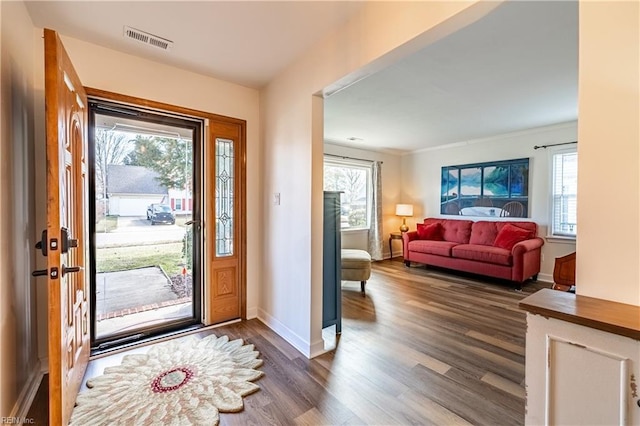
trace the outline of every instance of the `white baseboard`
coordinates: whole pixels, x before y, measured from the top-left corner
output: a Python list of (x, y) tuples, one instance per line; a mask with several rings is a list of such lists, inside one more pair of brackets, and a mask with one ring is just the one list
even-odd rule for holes
[(247, 308), (246, 312), (246, 316), (247, 320), (252, 319), (258, 318), (258, 309), (257, 307), (253, 307), (251, 308)]
[(404, 254), (402, 250), (398, 250), (400, 251), (396, 251), (392, 252), (390, 256), (386, 257), (386, 259), (391, 259), (397, 257), (403, 257), (403, 253)]
[[(305, 356), (310, 359), (314, 351), (318, 344), (316, 341), (313, 346), (286, 326), (263, 310), (258, 308), (258, 314), (257, 318), (284, 339)], [(323, 347), (325, 341), (321, 340), (319, 343)]]
[(325, 341), (324, 339), (320, 339), (320, 340), (313, 343), (310, 348), (310, 354), (309, 358), (311, 359), (330, 351), (336, 348), (335, 347), (328, 349), (325, 348)]
[(35, 364), (16, 402), (9, 417), (14, 418), (25, 419), (32, 404), (41, 383), (44, 374), (42, 371), (39, 359)]
[(553, 280), (553, 276), (550, 274), (539, 273), (538, 276), (537, 280), (540, 281), (552, 283), (554, 282)]
[(42, 358), (39, 360), (40, 366), (39, 364), (40, 371), (43, 375), (46, 374), (48, 374), (49, 370), (49, 366), (48, 357), (44, 357), (46, 358)]

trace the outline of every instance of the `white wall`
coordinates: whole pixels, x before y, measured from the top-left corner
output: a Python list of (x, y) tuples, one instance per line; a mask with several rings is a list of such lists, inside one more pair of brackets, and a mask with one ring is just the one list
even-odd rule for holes
[[(389, 254), (388, 238), (390, 232), (399, 232), (399, 228), (402, 222), (400, 218), (395, 215), (395, 205), (400, 202), (401, 181), (400, 164), (400, 156), (388, 153), (353, 148), (324, 142), (324, 153), (372, 161), (382, 161), (382, 207), (383, 257), (387, 258)], [(368, 242), (368, 230), (346, 230), (341, 233), (342, 248), (367, 250)], [(403, 249), (397, 240), (393, 247), (396, 255), (401, 255)]]
[(31, 277), (31, 270), (36, 269), (34, 251), (36, 233), (35, 218), (34, 143), (35, 139), (33, 74), (34, 70), (32, 23), (22, 2), (0, 2), (0, 163), (0, 199), (2, 203), (2, 213), (0, 217), (0, 416), (11, 416), (25, 413), (17, 410), (26, 407), (29, 391), (34, 389), (39, 378), (36, 335), (36, 279)]
[[(403, 200), (414, 204), (414, 217), (410, 227), (415, 230), (415, 222), (420, 222), (427, 217), (452, 217), (440, 215), (440, 192), (441, 170), (443, 166), (457, 165), (471, 163), (526, 158), (530, 158), (529, 185), (529, 218), (540, 226), (539, 236), (546, 237), (550, 219), (549, 211), (550, 203), (549, 193), (551, 172), (549, 165), (549, 151), (544, 149), (534, 150), (534, 146), (577, 141), (577, 122), (563, 124), (514, 133), (417, 152), (403, 157), (402, 162)], [(575, 243), (561, 243), (546, 241), (542, 251), (543, 257), (540, 278), (551, 282), (555, 258), (575, 251)], [(482, 220), (482, 218), (469, 217), (470, 220)]]
[[(257, 314), (260, 277), (262, 226), (260, 213), (262, 194), (260, 183), (260, 155), (259, 92), (255, 90), (122, 53), (72, 38), (61, 36), (64, 45), (83, 84), (90, 87), (241, 119), (247, 120), (247, 317), (254, 318)], [(41, 38), (42, 30), (38, 29), (37, 45), (35, 51), (36, 64), (37, 108), (44, 112), (43, 88), (44, 84), (43, 67), (44, 47)], [(46, 357), (46, 327), (39, 327), (40, 357)], [(42, 286), (39, 295), (38, 311), (46, 316), (46, 295)], [(37, 148), (42, 151), (44, 142), (42, 132)]]
[(579, 233), (576, 277), (578, 294), (640, 306), (640, 41), (640, 2), (592, 2), (582, 1), (579, 10), (579, 93), (578, 210)]
[(261, 105), (264, 151), (263, 182), (265, 194), (282, 193), (281, 206), (272, 205), (270, 196), (263, 204), (264, 235), (263, 291), (261, 296), (259, 317), (307, 356), (314, 356), (323, 351), (321, 332), (322, 268), (322, 101), (316, 97), (324, 88), (333, 87), (344, 77), (348, 80), (386, 65), (419, 49), (478, 18), (496, 6), (499, 2), (366, 2), (355, 17), (299, 58), (261, 91)]

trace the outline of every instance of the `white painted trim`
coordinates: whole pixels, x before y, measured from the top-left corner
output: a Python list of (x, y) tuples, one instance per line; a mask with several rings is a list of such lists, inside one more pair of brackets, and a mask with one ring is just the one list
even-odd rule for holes
[(448, 149), (456, 147), (465, 146), (492, 141), (519, 136), (537, 134), (576, 126), (577, 121), (571, 121), (563, 123), (548, 126), (544, 126), (496, 135), (484, 138), (473, 139), (466, 141), (462, 141), (446, 144), (429, 147), (424, 148), (408, 152), (403, 152), (403, 156), (425, 152), (444, 149)]
[(40, 372), (43, 374), (48, 374), (49, 370), (49, 366), (48, 357), (44, 357), (39, 360), (40, 365), (39, 363)]
[(576, 244), (577, 235), (575, 236), (560, 236), (552, 234), (554, 226), (554, 195), (553, 197), (555, 178), (555, 172), (554, 170), (555, 166), (554, 159), (555, 155), (566, 153), (577, 153), (577, 144), (570, 146), (563, 145), (559, 146), (551, 146), (547, 148), (548, 181), (547, 195), (548, 199), (547, 218), (548, 222), (547, 231), (550, 234), (544, 237), (548, 242), (564, 244)]
[(254, 319), (258, 318), (258, 308), (256, 307), (250, 307), (252, 308), (247, 308), (246, 312), (246, 316), (247, 320)]
[(371, 229), (367, 227), (365, 228), (347, 228), (341, 229), (341, 233), (356, 234), (360, 233), (361, 234), (368, 233), (370, 230)]
[[(289, 343), (296, 349), (306, 357), (311, 359), (312, 349), (317, 350), (318, 342), (314, 342), (313, 346), (279, 321), (270, 315), (262, 309), (258, 309), (258, 319), (266, 325)], [(320, 340), (320, 345), (324, 344), (324, 340)]]
[(549, 283), (554, 283), (552, 274), (540, 273), (538, 275), (538, 281), (548, 282)]
[(310, 352), (311, 354), (309, 358), (314, 358), (325, 353), (329, 352), (334, 349), (335, 349), (335, 345), (334, 347), (329, 349), (325, 349), (325, 343), (324, 339), (320, 339), (320, 340), (315, 342), (311, 345)]
[(551, 243), (570, 244), (575, 245), (576, 243), (576, 238), (574, 237), (564, 237), (558, 236), (548, 235), (544, 237), (546, 241)]
[(9, 417), (25, 419), (41, 383), (44, 375), (41, 368), (40, 360), (37, 360), (29, 375), (28, 379), (19, 396), (13, 408)]

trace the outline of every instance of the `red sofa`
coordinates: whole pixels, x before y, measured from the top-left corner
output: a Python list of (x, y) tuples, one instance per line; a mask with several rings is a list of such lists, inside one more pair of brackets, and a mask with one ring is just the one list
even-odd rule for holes
[(484, 275), (512, 281), (520, 289), (523, 282), (530, 278), (536, 279), (540, 270), (541, 248), (544, 243), (543, 239), (537, 236), (537, 224), (533, 222), (517, 221), (478, 221), (432, 218), (426, 218), (423, 223), (417, 225), (417, 231), (403, 233), (405, 265), (409, 267), (413, 262)]

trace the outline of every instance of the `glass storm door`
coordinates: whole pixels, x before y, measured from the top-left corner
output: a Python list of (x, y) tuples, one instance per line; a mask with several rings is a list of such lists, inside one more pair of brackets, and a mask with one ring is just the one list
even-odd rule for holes
[(102, 101), (91, 101), (90, 106), (91, 151), (93, 160), (93, 250), (94, 348), (101, 349), (201, 323), (200, 243), (200, 172), (203, 120), (190, 119)]

